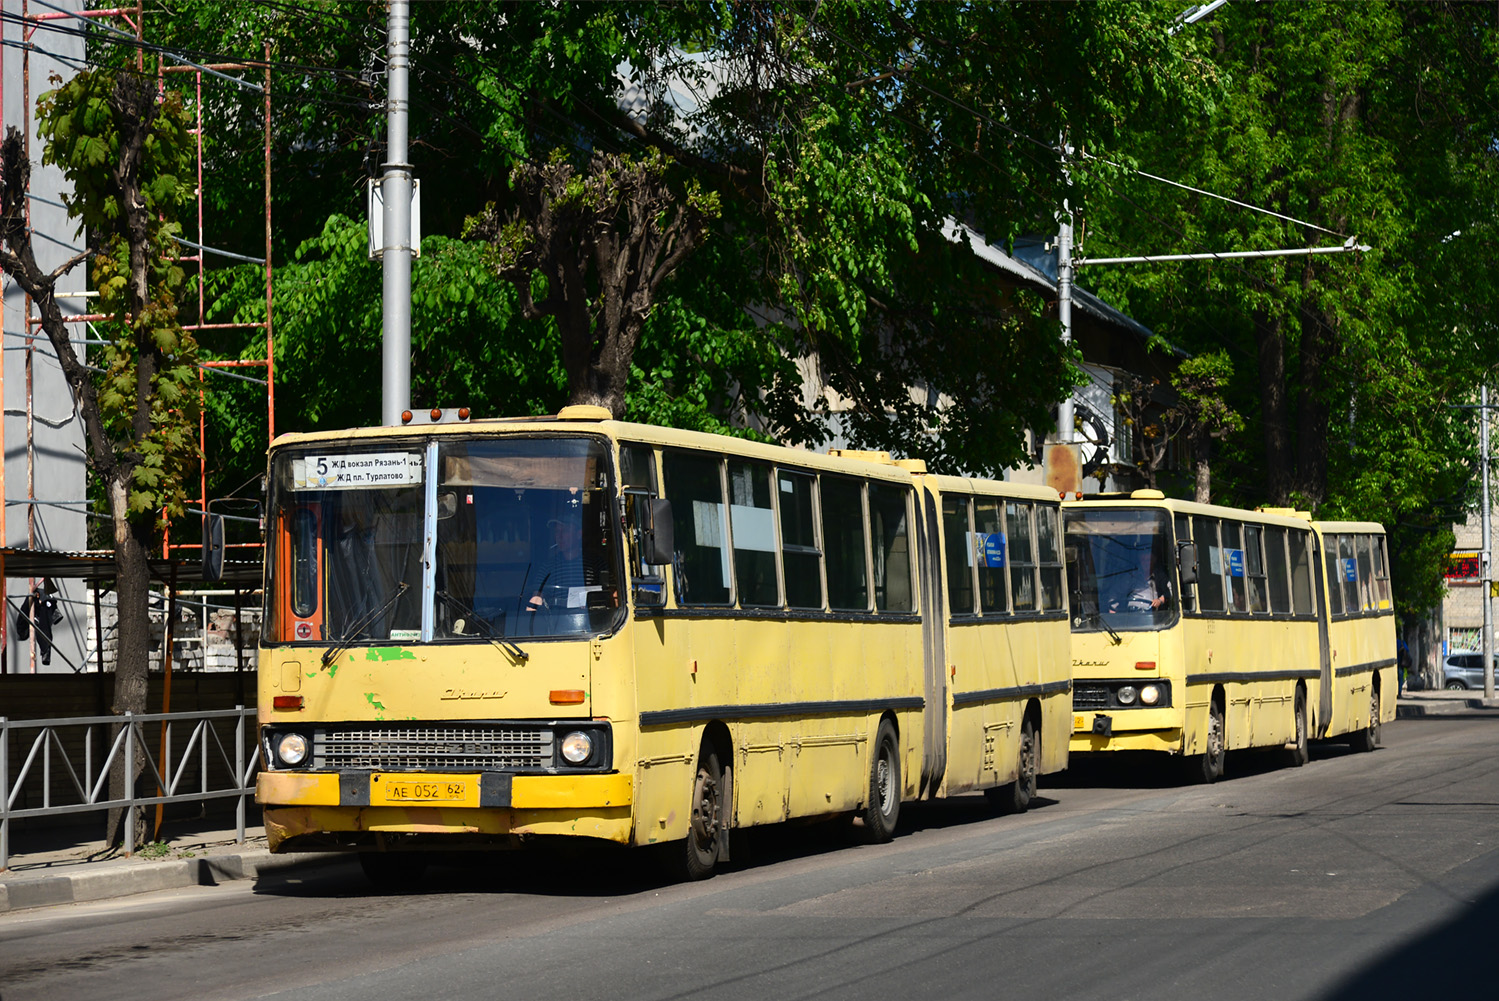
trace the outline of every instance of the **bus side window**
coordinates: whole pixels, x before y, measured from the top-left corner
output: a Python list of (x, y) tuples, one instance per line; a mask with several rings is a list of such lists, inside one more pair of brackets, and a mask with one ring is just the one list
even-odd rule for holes
[(1246, 568), (1243, 541), (1243, 526), (1240, 522), (1227, 521), (1220, 524), (1220, 534), (1223, 550), (1224, 575), (1228, 589), (1229, 607), (1230, 612), (1244, 612), (1248, 610), (1246, 579)]
[[(626, 529), (629, 535), (630, 566), (629, 570), (637, 605), (660, 605), (664, 600), (663, 583), (655, 567), (645, 564), (642, 559), (644, 542), (651, 529), (651, 500), (659, 496), (653, 451), (647, 446), (622, 444), (620, 448), (620, 485), (623, 497)], [(490, 541), (481, 537), (481, 542)]]
[(1267, 527), (1264, 532), (1265, 564), (1268, 573), (1269, 607), (1272, 614), (1282, 615), (1289, 614), (1292, 610), (1291, 583), (1287, 562), (1286, 539), (1287, 529), (1276, 527)]
[(1338, 568), (1343, 590), (1343, 610), (1345, 614), (1354, 614), (1360, 611), (1359, 588), (1354, 540), (1354, 536), (1345, 534), (1338, 536)]
[(666, 498), (671, 501), (677, 557), (675, 569), (675, 590), (679, 604), (728, 604), (731, 599), (731, 574), (727, 541), (727, 507), (724, 501), (721, 457), (689, 453), (667, 452), (663, 454), (663, 482)]
[(829, 608), (834, 610), (867, 611), (869, 607), (866, 537), (862, 482), (833, 476), (823, 475), (821, 479), (822, 522)]
[(1017, 612), (1035, 611), (1036, 607), (1035, 561), (1031, 520), (1032, 505), (1028, 503), (1006, 502), (1007, 554), (1010, 570), (1012, 607)]
[(731, 461), (729, 466), (730, 516), (736, 583), (741, 605), (767, 607), (780, 605), (776, 536), (769, 467), (758, 463)]
[(1391, 595), (1388, 562), (1386, 555), (1386, 538), (1381, 535), (1374, 535), (1371, 540), (1372, 554), (1374, 569), (1375, 596), (1377, 607), (1383, 610), (1391, 608)]
[(869, 503), (873, 549), (873, 575), (876, 609), (880, 611), (909, 612), (913, 609), (911, 558), (907, 527), (911, 490), (880, 483), (870, 483), (869, 488)]
[(1311, 552), (1311, 534), (1304, 531), (1293, 531), (1288, 534), (1291, 566), (1292, 609), (1295, 614), (1302, 615), (1312, 614), (1315, 610), (1314, 602), (1313, 571)]
[(817, 546), (813, 499), (813, 477), (781, 469), (777, 475), (783, 566), (787, 605), (792, 608), (819, 609), (823, 607), (822, 586), (821, 551)]
[(1363, 534), (1356, 536), (1357, 584), (1361, 611), (1373, 611), (1375, 607), (1373, 596), (1374, 585), (1373, 580), (1373, 564), (1370, 549), (1371, 536)]
[(1260, 527), (1245, 525), (1244, 530), (1245, 552), (1245, 573), (1248, 587), (1249, 609), (1252, 613), (1264, 613), (1268, 611), (1268, 591), (1262, 543), (1262, 531)]
[[(1175, 514), (1175, 531), (1177, 547), (1174, 557), (1179, 559), (1182, 545), (1193, 540), (1190, 528), (1190, 518), (1184, 514)], [(1182, 584), (1178, 573), (1177, 584), (1180, 590), (1181, 605), (1183, 612), (1190, 612), (1194, 610), (1195, 604), (1195, 584)], [(1200, 566), (1196, 568), (1198, 577), (1202, 576)], [(1198, 551), (1198, 561), (1202, 560), (1202, 553)]]
[(972, 615), (975, 611), (975, 557), (970, 517), (970, 503), (968, 498), (945, 496), (943, 500), (943, 529), (949, 611), (951, 615)]
[(1193, 516), (1193, 535), (1198, 548), (1200, 565), (1199, 569), (1198, 588), (1201, 610), (1205, 612), (1225, 612), (1223, 575), (1225, 559), (1219, 537), (1219, 523), (1217, 519), (1200, 516)]
[(317, 612), (319, 604), (318, 595), (318, 540), (319, 536), (317, 511), (311, 506), (299, 506), (293, 514), (291, 530), (292, 556), (294, 571), (292, 578), (291, 601), (293, 614), (300, 618), (310, 618)]
[(1006, 566), (1008, 562), (1007, 539), (1001, 520), (1000, 502), (995, 498), (978, 497), (973, 501), (975, 533), (973, 544), (974, 562), (977, 570), (979, 607), (983, 613), (1006, 613), (1009, 607), (1006, 582)]
[(1328, 535), (1323, 538), (1324, 562), (1327, 580), (1328, 611), (1330, 616), (1341, 616), (1344, 610), (1342, 577), (1337, 553), (1338, 547), (1338, 536)]
[(1036, 507), (1037, 540), (1038, 546), (1037, 558), (1040, 578), (1042, 610), (1057, 611), (1063, 609), (1062, 562), (1059, 541), (1060, 532), (1058, 522), (1060, 515), (1060, 506), (1040, 504)]

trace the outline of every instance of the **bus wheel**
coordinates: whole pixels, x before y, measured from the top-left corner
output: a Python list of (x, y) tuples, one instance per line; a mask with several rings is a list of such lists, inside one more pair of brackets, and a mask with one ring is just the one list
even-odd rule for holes
[(888, 720), (882, 720), (878, 729), (871, 764), (866, 807), (861, 814), (864, 839), (871, 843), (887, 843), (893, 836), (900, 809), (902, 787), (898, 744), (894, 728)]
[(386, 891), (404, 891), (418, 888), (428, 864), (428, 856), (422, 852), (382, 851), (360, 851), (358, 855), (361, 866), (369, 882), (378, 889)]
[(1224, 708), (1216, 696), (1210, 703), (1206, 739), (1206, 750), (1197, 756), (1191, 766), (1191, 777), (1203, 783), (1213, 783), (1223, 775), (1226, 755)]
[(1304, 691), (1298, 687), (1295, 698), (1294, 721), (1294, 743), (1288, 754), (1288, 763), (1294, 767), (1300, 767), (1309, 760), (1309, 750), (1306, 697)]
[(682, 857), (681, 873), (687, 880), (700, 880), (713, 876), (719, 857), (720, 836), (726, 812), (723, 800), (723, 773), (716, 750), (705, 742), (700, 754), (692, 795), (689, 828)]
[(1021, 727), (1017, 778), (1010, 783), (985, 790), (985, 795), (990, 804), (1003, 813), (1025, 813), (1036, 794), (1039, 763), (1039, 741), (1031, 717), (1025, 717)]
[(1380, 744), (1379, 693), (1377, 687), (1370, 685), (1370, 722), (1367, 727), (1355, 732), (1350, 742), (1353, 750), (1360, 752), (1371, 752)]

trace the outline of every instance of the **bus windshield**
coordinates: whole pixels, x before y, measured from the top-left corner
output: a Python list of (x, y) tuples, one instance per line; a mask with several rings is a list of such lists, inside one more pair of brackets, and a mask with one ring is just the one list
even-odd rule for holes
[(1169, 514), (1163, 510), (1107, 508), (1089, 509), (1072, 508), (1065, 511), (1065, 542), (1074, 632), (1164, 629), (1175, 622), (1180, 612), (1173, 568)]
[[(438, 641), (487, 641), (585, 636), (614, 630), (621, 615), (618, 517), (610, 518), (614, 494), (605, 444), (591, 438), (504, 438), (443, 440), (432, 450), (424, 442), (331, 444), (280, 453), (274, 459), (268, 641), (329, 644)], [(425, 575), (423, 553), (429, 525), (433, 528), (432, 574)]]

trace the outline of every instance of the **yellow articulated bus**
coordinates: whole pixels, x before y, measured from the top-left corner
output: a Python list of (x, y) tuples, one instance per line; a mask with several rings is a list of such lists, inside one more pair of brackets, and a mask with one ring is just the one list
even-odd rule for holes
[(280, 437), (270, 452), (266, 617), (260, 653), (259, 716), (265, 768), (257, 782), (271, 850), (355, 849), (373, 879), (412, 879), (430, 850), (517, 848), (536, 836), (580, 836), (633, 845), (662, 844), (680, 875), (701, 879), (729, 856), (730, 829), (808, 817), (858, 816), (869, 839), (890, 838), (903, 800), (983, 790), (1006, 809), (1025, 809), (1040, 775), (1066, 765), (1070, 688), (1059, 503), (1050, 490), (928, 474), (919, 462), (892, 462), (882, 453), (814, 454), (735, 439), (617, 422), (600, 408), (570, 407), (555, 417), (466, 422), (442, 414), (431, 424)]
[(1185, 756), (1193, 777), (1210, 783), (1222, 775), (1227, 750), (1285, 747), (1293, 765), (1307, 761), (1309, 740), (1346, 736), (1355, 747), (1372, 751), (1382, 722), (1393, 718), (1396, 698), (1394, 616), (1383, 529), (1378, 524), (1313, 522), (1291, 510), (1248, 511), (1167, 499), (1157, 490), (1139, 490), (1128, 496), (1067, 502), (1064, 506), (1065, 544), (1072, 614), (1073, 714), (1071, 752), (1158, 751)]

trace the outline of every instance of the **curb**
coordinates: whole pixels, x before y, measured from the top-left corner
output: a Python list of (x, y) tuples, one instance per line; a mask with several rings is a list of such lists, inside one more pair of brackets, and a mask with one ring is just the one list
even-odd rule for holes
[(284, 870), (345, 860), (349, 857), (341, 853), (305, 853), (274, 856), (265, 851), (114, 866), (99, 871), (70, 873), (61, 875), (18, 875), (0, 881), (0, 914), (41, 907), (102, 900), (160, 890), (197, 886), (214, 886), (224, 882), (254, 878)]
[(1484, 699), (1481, 694), (1476, 697), (1468, 697), (1417, 699), (1402, 699), (1397, 702), (1396, 719), (1418, 718), (1499, 709), (1499, 699)]

